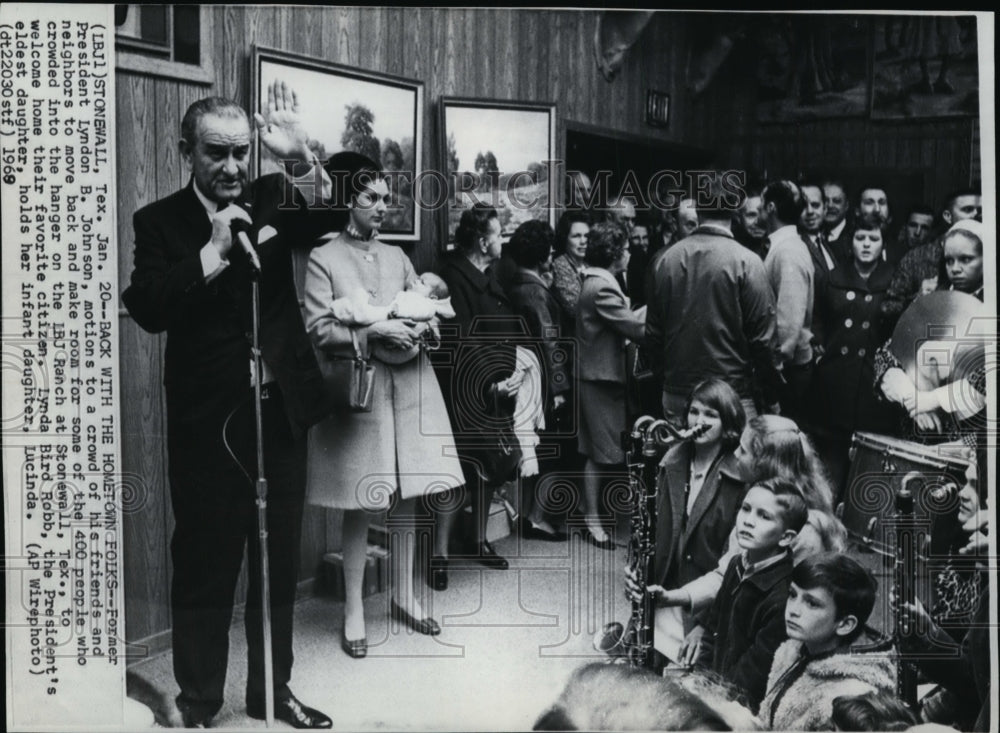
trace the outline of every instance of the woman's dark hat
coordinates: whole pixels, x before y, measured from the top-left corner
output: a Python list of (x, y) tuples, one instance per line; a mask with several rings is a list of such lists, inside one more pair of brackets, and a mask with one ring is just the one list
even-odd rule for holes
[(365, 155), (352, 151), (342, 151), (331, 156), (322, 166), (330, 178), (333, 186), (331, 204), (333, 209), (346, 209), (351, 200), (365, 188), (357, 176), (360, 171), (367, 170), (380, 173), (381, 167), (374, 161)]

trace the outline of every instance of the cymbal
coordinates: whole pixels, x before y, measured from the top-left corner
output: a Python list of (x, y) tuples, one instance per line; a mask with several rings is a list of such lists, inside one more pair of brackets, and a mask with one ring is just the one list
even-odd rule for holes
[(901, 316), (892, 335), (891, 351), (918, 389), (933, 389), (944, 383), (962, 379), (984, 365), (986, 341), (990, 330), (988, 314), (983, 303), (971, 295), (956, 291), (937, 291), (916, 299)]

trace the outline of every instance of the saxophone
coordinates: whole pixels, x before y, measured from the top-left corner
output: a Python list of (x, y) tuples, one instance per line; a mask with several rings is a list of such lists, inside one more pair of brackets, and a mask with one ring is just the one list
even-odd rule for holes
[[(657, 475), (659, 462), (668, 449), (680, 442), (694, 438), (710, 429), (706, 424), (679, 431), (665, 420), (644, 416), (636, 420), (631, 431), (623, 436), (629, 480), (630, 500), (632, 509), (627, 559), (627, 567), (639, 587), (646, 588), (653, 579), (656, 542), (655, 531), (657, 496)], [(654, 668), (654, 603), (652, 594), (646, 591), (639, 600), (632, 597), (630, 618), (625, 626), (618, 622), (610, 622), (595, 638), (594, 645), (596, 649), (633, 666), (650, 669)]]

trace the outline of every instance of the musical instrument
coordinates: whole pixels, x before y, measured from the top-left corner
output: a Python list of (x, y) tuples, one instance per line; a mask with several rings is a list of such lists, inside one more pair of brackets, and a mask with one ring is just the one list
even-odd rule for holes
[[(938, 291), (917, 298), (903, 313), (893, 331), (890, 350), (918, 391), (929, 391), (946, 384), (959, 382), (985, 368), (986, 356), (986, 343), (993, 328), (983, 303), (973, 296), (957, 291)], [(952, 426), (955, 418), (939, 408), (935, 411), (941, 426)], [(946, 428), (940, 434), (946, 436), (955, 432)]]
[(926, 629), (903, 625), (898, 618), (901, 604), (919, 601), (938, 625), (945, 629), (956, 622), (948, 618), (963, 611), (961, 591), (970, 582), (968, 562), (955, 553), (966, 541), (957, 517), (959, 486), (964, 485), (971, 458), (966, 449), (925, 445), (868, 433), (856, 433), (851, 444), (852, 465), (842, 516), (853, 545), (869, 552), (856, 556), (892, 585), (892, 592), (881, 592), (868, 625), (882, 635), (882, 641), (870, 649), (894, 654), (897, 668), (897, 696), (917, 709), (917, 673), (905, 650), (909, 636), (926, 634)]
[[(891, 351), (907, 374), (920, 387), (921, 372), (926, 372), (934, 355), (921, 353), (921, 349), (928, 342), (937, 342), (939, 349), (942, 344), (957, 352), (949, 362), (953, 366), (950, 380), (965, 378), (977, 366), (975, 358), (962, 358), (968, 352), (971, 356), (979, 355), (980, 365), (987, 338), (990, 334), (989, 318), (983, 303), (973, 296), (957, 291), (937, 291), (916, 299), (904, 312), (897, 323), (892, 335)], [(937, 359), (945, 367), (944, 359)]]
[(914, 604), (917, 597), (918, 575), (917, 568), (921, 545), (926, 539), (921, 522), (914, 517), (915, 497), (913, 489), (917, 474), (913, 473), (904, 480), (894, 494), (894, 512), (884, 520), (885, 535), (896, 550), (891, 567), (891, 591), (880, 594), (881, 601), (892, 604), (881, 614), (874, 612), (864, 628), (872, 642), (868, 644), (857, 643), (854, 648), (859, 652), (892, 655), (896, 669), (896, 695), (915, 712), (919, 712), (917, 672), (906, 651), (907, 640), (925, 630), (901, 622), (901, 608), (903, 604)]
[(929, 446), (878, 434), (859, 432), (853, 435), (850, 452), (851, 464), (841, 518), (853, 542), (887, 557), (895, 557), (894, 539), (885, 529), (885, 519), (892, 514), (896, 493), (907, 483), (913, 495), (915, 517), (925, 528), (930, 539), (929, 551), (935, 555), (945, 554), (961, 534), (956, 515), (958, 506), (956, 491), (965, 481), (965, 474), (970, 462), (966, 449), (943, 446)]
[(916, 597), (916, 563), (918, 552), (919, 530), (914, 519), (914, 495), (910, 488), (912, 481), (904, 481), (895, 495), (895, 513), (894, 520), (897, 552), (893, 572), (893, 595), (896, 605), (894, 609), (895, 630), (893, 635), (896, 652), (896, 692), (897, 696), (915, 710), (917, 709), (917, 673), (912, 663), (908, 661), (902, 651), (906, 638), (915, 633), (915, 629), (899, 624), (899, 605), (904, 604), (914, 604)]
[[(655, 550), (655, 531), (657, 496), (657, 473), (660, 460), (669, 448), (683, 441), (696, 438), (710, 429), (708, 425), (699, 425), (683, 430), (678, 430), (665, 420), (642, 416), (636, 420), (631, 431), (622, 435), (629, 477), (630, 501), (633, 508), (627, 562), (630, 573), (639, 587), (645, 589), (653, 578)], [(594, 648), (635, 667), (654, 668), (653, 640), (654, 622), (654, 602), (652, 594), (646, 590), (639, 599), (633, 598), (630, 619), (625, 627), (619, 622), (610, 622), (594, 639)]]

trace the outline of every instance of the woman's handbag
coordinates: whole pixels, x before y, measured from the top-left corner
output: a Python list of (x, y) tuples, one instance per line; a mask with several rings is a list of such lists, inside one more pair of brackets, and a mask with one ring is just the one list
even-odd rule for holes
[(518, 439), (513, 430), (513, 415), (501, 405), (502, 399), (494, 396), (493, 417), (497, 419), (498, 424), (483, 433), (487, 440), (481, 452), (482, 477), (488, 485), (498, 485), (516, 477), (519, 463), (522, 457), (522, 453)]
[(337, 357), (329, 356), (320, 362), (325, 390), (334, 408), (338, 410), (349, 410), (355, 412), (368, 412), (372, 411), (375, 367), (362, 356), (356, 333), (352, 328), (351, 334), (354, 351), (354, 357)]

